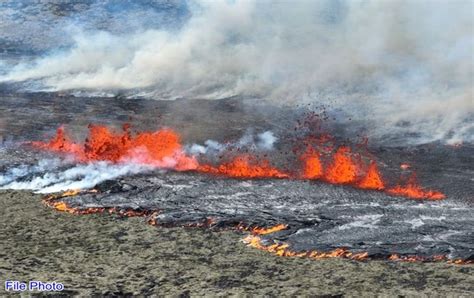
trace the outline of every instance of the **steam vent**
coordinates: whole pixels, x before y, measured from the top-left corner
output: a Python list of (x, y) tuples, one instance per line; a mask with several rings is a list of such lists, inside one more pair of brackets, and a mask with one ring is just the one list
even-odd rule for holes
[(10, 0), (0, 3), (0, 183), (1, 234), (0, 255), (1, 294), (136, 295), (366, 296), (474, 295), (474, 192), (473, 3), (469, 1), (442, 2), (319, 1), (91, 1), (26, 3)]

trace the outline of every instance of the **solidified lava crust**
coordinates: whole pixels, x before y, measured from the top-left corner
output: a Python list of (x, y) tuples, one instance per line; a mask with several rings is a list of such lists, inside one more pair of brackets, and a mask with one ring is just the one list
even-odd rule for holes
[(44, 202), (57, 210), (78, 214), (100, 213), (105, 212), (122, 216), (144, 216), (149, 224), (162, 227), (182, 226), (247, 231), (252, 234), (243, 240), (250, 246), (281, 256), (310, 258), (314, 259), (338, 257), (356, 260), (381, 259), (397, 261), (445, 261), (457, 264), (471, 264), (474, 258), (471, 240), (473, 221), (469, 208), (450, 202), (419, 202), (390, 197), (380, 192), (366, 192), (348, 187), (329, 185), (323, 183), (302, 181), (213, 179), (202, 175), (183, 173), (159, 173), (155, 172), (118, 179), (98, 186), (102, 191), (86, 191), (46, 197)]
[[(369, 258), (389, 258), (393, 260), (413, 260), (442, 259), (473, 261), (474, 255), (474, 220), (472, 213), (474, 206), (474, 185), (472, 181), (474, 148), (471, 143), (453, 147), (438, 143), (415, 146), (394, 143), (393, 139), (376, 140), (367, 148), (375, 158), (363, 159), (364, 167), (369, 167), (363, 180), (354, 181), (353, 176), (344, 177), (345, 185), (329, 185), (334, 175), (328, 175), (327, 167), (334, 159), (325, 159), (325, 174), (315, 161), (328, 150), (336, 150), (353, 141), (335, 143), (332, 149), (323, 144), (316, 153), (303, 146), (297, 154), (308, 157), (304, 175), (295, 179), (255, 179), (222, 177), (220, 166), (225, 170), (229, 163), (218, 161), (217, 166), (203, 169), (200, 173), (148, 170), (137, 173), (132, 170), (86, 187), (77, 187), (83, 191), (70, 196), (51, 198), (45, 201), (56, 209), (77, 214), (96, 212), (109, 212), (122, 216), (145, 216), (149, 222), (158, 226), (189, 226), (251, 230), (256, 227), (268, 228), (282, 225), (286, 227), (248, 240), (252, 246), (280, 255), (302, 254), (315, 257), (317, 253), (332, 253), (341, 256), (361, 256), (366, 253)], [(46, 141), (61, 124), (66, 124), (69, 131), (83, 141), (89, 123), (104, 123), (117, 129), (133, 115), (134, 131), (153, 131), (160, 127), (171, 127), (177, 131), (186, 144), (203, 143), (210, 138), (224, 144), (229, 140), (238, 140), (249, 127), (259, 132), (269, 130), (280, 138), (275, 150), (266, 154), (272, 156), (271, 165), (287, 173), (287, 159), (300, 166), (305, 164), (293, 155), (294, 146), (312, 134), (313, 123), (300, 122), (293, 130), (295, 119), (300, 119), (304, 111), (248, 104), (242, 99), (179, 101), (168, 102), (139, 100), (80, 98), (65, 97), (60, 99), (48, 94), (8, 95), (0, 98), (5, 120), (0, 132), (6, 141), (0, 147), (0, 188), (23, 189), (26, 184), (34, 191), (43, 190), (54, 184), (80, 185), (81, 179), (91, 171), (104, 173), (116, 164), (69, 162), (56, 154), (21, 145), (28, 141)], [(425, 190), (436, 190), (444, 195), (435, 201), (402, 198), (389, 192), (401, 178), (407, 178), (414, 171)], [(346, 140), (358, 133), (351, 125), (335, 124), (330, 133), (339, 140)], [(325, 141), (324, 135), (317, 135), (317, 141)], [(324, 130), (329, 129), (327, 124), (318, 122)], [(382, 173), (383, 181), (375, 174), (378, 170)], [(53, 178), (54, 182), (45, 183), (46, 178)], [(362, 190), (361, 185), (373, 190)], [(112, 168), (117, 171), (124, 170), (119, 167)], [(137, 140), (131, 137), (131, 145)], [(345, 150), (341, 156), (350, 154)], [(97, 158), (96, 151), (91, 157)], [(402, 135), (395, 138), (402, 140)]]

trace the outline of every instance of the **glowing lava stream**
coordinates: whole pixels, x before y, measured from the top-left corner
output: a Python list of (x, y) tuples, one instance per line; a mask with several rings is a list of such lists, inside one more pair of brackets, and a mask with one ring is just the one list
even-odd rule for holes
[[(344, 248), (337, 248), (331, 251), (326, 252), (313, 250), (314, 251), (302, 251), (298, 252), (291, 250), (289, 244), (285, 243), (276, 243), (268, 245), (264, 245), (260, 236), (278, 232), (288, 228), (287, 224), (279, 224), (269, 227), (247, 226), (241, 223), (229, 229), (240, 231), (248, 232), (252, 233), (241, 240), (249, 246), (282, 257), (294, 257), (314, 259), (318, 259), (341, 258), (360, 261), (370, 260), (372, 259), (367, 252), (354, 253)], [(116, 208), (90, 208), (80, 209), (69, 206), (67, 203), (55, 200), (62, 198), (76, 195), (82, 192), (78, 190), (72, 190), (60, 194), (50, 195), (43, 198), (43, 202), (48, 206), (53, 208), (58, 211), (65, 212), (76, 215), (94, 214), (107, 212), (110, 214), (116, 214), (123, 217), (143, 217), (147, 218), (147, 223), (153, 226), (162, 226), (152, 217), (160, 211), (155, 210), (147, 210), (143, 211), (131, 210), (124, 210)], [(445, 262), (458, 265), (466, 265), (473, 264), (474, 261), (458, 259), (449, 259), (443, 255), (437, 255), (432, 257), (408, 256), (401, 256), (397, 254), (393, 254), (383, 259), (391, 261), (412, 262)], [(204, 228), (211, 228), (216, 222), (211, 218), (207, 218), (204, 222), (185, 226), (185, 227)], [(94, 189), (83, 192), (94, 193), (98, 191)]]
[(333, 184), (341, 184), (350, 185), (356, 188), (381, 191), (385, 191), (388, 195), (402, 196), (414, 199), (440, 200), (446, 198), (443, 193), (436, 191), (423, 189), (418, 183), (413, 175), (406, 185), (399, 184), (392, 188), (387, 188), (375, 161), (371, 159), (368, 167), (363, 164), (361, 155), (353, 153), (348, 146), (340, 146), (330, 157), (326, 167), (323, 162), (319, 151), (310, 146), (299, 158), (303, 164), (299, 174), (292, 174), (286, 173), (272, 166), (269, 160), (263, 159), (247, 154), (236, 155), (230, 160), (217, 165), (201, 164), (195, 156), (190, 156), (184, 151), (179, 134), (168, 128), (161, 129), (153, 132), (142, 132), (135, 134), (130, 133), (130, 126), (125, 124), (121, 133), (116, 133), (103, 126), (89, 125), (89, 134), (84, 144), (74, 143), (66, 134), (63, 127), (58, 128), (56, 136), (48, 142), (31, 142), (32, 145), (42, 149), (70, 154), (76, 157), (80, 162), (107, 161), (115, 163), (130, 162), (179, 171), (192, 171), (235, 178), (244, 178), (248, 179), (261, 178), (300, 179), (321, 180)]
[[(337, 248), (331, 251), (327, 252), (312, 250), (314, 251), (303, 251), (299, 252), (291, 250), (290, 246), (285, 243), (276, 243), (268, 245), (263, 245), (261, 237), (254, 235), (249, 235), (243, 239), (244, 243), (251, 247), (268, 252), (277, 256), (286, 257), (294, 257), (316, 259), (343, 258), (360, 261), (372, 259), (367, 252), (354, 253), (344, 248)], [(449, 259), (443, 255), (438, 255), (431, 257), (423, 257), (414, 255), (412, 256), (401, 256), (397, 254), (393, 254), (385, 258), (391, 261), (414, 262), (446, 262), (451, 264), (464, 265), (473, 264), (474, 261), (458, 259)]]

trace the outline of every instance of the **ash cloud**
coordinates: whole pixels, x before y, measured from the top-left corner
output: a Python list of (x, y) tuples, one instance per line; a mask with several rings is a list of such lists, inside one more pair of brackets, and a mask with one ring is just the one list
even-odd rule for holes
[(474, 141), (473, 54), (473, 1), (370, 1), (191, 1), (186, 4), (190, 16), (177, 27), (148, 27), (145, 23), (133, 31), (112, 32), (108, 30), (78, 29), (71, 30), (72, 44), (67, 50), (56, 51), (28, 63), (19, 63), (0, 77), (0, 81), (39, 81), (46, 90), (70, 90), (107, 91), (159, 98), (223, 98), (236, 95), (264, 99), (283, 104), (310, 102), (328, 105), (354, 120), (367, 121), (372, 125), (366, 129), (368, 136), (382, 138), (395, 134), (403, 136), (407, 142), (420, 143), (442, 140), (452, 143)]

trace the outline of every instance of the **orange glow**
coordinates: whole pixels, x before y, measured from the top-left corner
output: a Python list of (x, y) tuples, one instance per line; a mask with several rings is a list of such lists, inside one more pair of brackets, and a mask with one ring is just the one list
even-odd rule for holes
[(344, 258), (356, 260), (363, 260), (368, 259), (368, 252), (356, 253), (352, 253), (346, 249), (340, 248), (327, 252), (311, 251), (296, 252), (291, 250), (288, 244), (284, 243), (277, 243), (267, 246), (263, 244), (260, 237), (254, 235), (250, 235), (243, 239), (243, 240), (248, 246), (256, 248), (260, 250), (266, 251), (278, 256), (289, 257), (305, 257), (313, 259), (340, 258)]
[(438, 191), (428, 190), (423, 189), (418, 183), (414, 173), (410, 178), (408, 182), (405, 186), (400, 185), (400, 184), (390, 189), (386, 192), (392, 195), (403, 196), (415, 199), (441, 200), (445, 198), (444, 194)]
[(72, 189), (74, 190), (69, 190), (61, 194), (61, 197), (73, 196), (79, 193), (81, 191), (78, 189)]
[[(276, 243), (269, 245), (263, 244), (261, 238), (257, 235), (264, 235), (277, 232), (289, 228), (284, 224), (280, 224), (270, 227), (265, 228), (257, 227), (250, 228), (240, 224), (235, 229), (249, 231), (253, 234), (247, 236), (243, 240), (247, 245), (282, 257), (294, 257), (316, 259), (341, 258), (362, 261), (371, 259), (367, 252), (354, 253), (344, 248), (337, 248), (328, 252), (316, 251), (302, 251), (298, 252), (291, 250), (289, 244), (285, 243)], [(96, 193), (97, 189), (83, 191), (75, 190), (67, 191), (61, 194), (49, 195), (42, 199), (44, 203), (58, 211), (79, 215), (102, 213), (108, 211), (109, 214), (115, 214), (126, 217), (148, 217), (147, 223), (154, 226), (160, 226), (156, 220), (157, 210), (138, 210), (113, 208), (93, 207), (81, 209), (69, 206), (67, 203), (55, 200), (61, 198), (76, 195), (80, 193)], [(397, 254), (393, 254), (388, 257), (389, 260), (407, 262), (443, 262), (447, 261), (449, 264), (462, 265), (472, 264), (472, 260), (453, 259), (449, 260), (446, 256), (440, 255), (436, 255), (430, 258), (418, 256), (401, 256)], [(206, 220), (199, 223), (185, 225), (188, 227), (196, 227), (211, 228), (217, 221), (212, 218), (206, 218)]]
[(288, 175), (275, 168), (271, 166), (268, 160), (262, 159), (258, 160), (248, 155), (240, 155), (233, 158), (230, 162), (222, 164), (216, 167), (209, 165), (205, 165), (199, 166), (198, 171), (206, 173), (221, 175), (238, 178), (287, 178)]
[(51, 207), (58, 211), (77, 215), (94, 214), (99, 213), (103, 213), (107, 210), (111, 214), (116, 214), (125, 217), (129, 217), (146, 216), (157, 211), (125, 209), (113, 208), (96, 207), (78, 208), (72, 207), (65, 202), (55, 200), (62, 198), (76, 195), (82, 193), (96, 193), (98, 192), (95, 188), (94, 189), (82, 191), (78, 190), (71, 190), (58, 194), (49, 195), (43, 198), (43, 203), (50, 207)]
[(72, 214), (82, 215), (89, 214), (102, 213), (107, 209), (103, 208), (88, 208), (82, 209), (71, 207), (66, 203), (64, 202), (52, 202), (44, 201), (47, 205), (61, 212), (66, 212)]
[(320, 178), (323, 174), (323, 169), (319, 154), (318, 153), (313, 151), (314, 150), (309, 150), (302, 156), (303, 164), (303, 173), (302, 178), (305, 179), (316, 179)]
[(474, 264), (474, 261), (470, 260), (454, 259), (452, 260), (448, 260), (448, 262), (449, 264), (464, 265)]
[[(88, 136), (84, 143), (75, 143), (67, 136), (63, 126), (59, 127), (55, 136), (49, 142), (32, 142), (31, 144), (39, 148), (57, 152), (68, 153), (76, 157), (78, 161), (85, 162), (102, 160), (115, 163), (122, 162), (131, 162), (161, 168), (168, 168), (180, 171), (194, 170), (198, 172), (242, 179), (263, 178), (320, 179), (333, 184), (347, 184), (357, 188), (376, 190), (384, 190), (386, 184), (375, 162), (372, 158), (367, 168), (359, 153), (354, 154), (349, 147), (343, 146), (331, 155), (332, 143), (327, 147), (327, 137), (308, 139), (301, 144), (296, 144), (295, 149), (298, 145), (305, 146), (306, 150), (299, 158), (302, 162), (302, 168), (294, 174), (285, 172), (271, 165), (270, 161), (251, 154), (243, 154), (235, 156), (229, 161), (215, 165), (199, 163), (196, 156), (190, 156), (185, 153), (178, 133), (168, 128), (164, 128), (151, 132), (140, 132), (133, 135), (129, 129), (130, 125), (126, 124), (121, 132), (116, 132), (104, 126), (90, 125)], [(413, 177), (405, 186), (399, 185), (387, 190), (388, 194), (417, 199), (426, 199), (439, 200), (446, 197), (441, 192), (423, 189)], [(326, 168), (322, 160), (328, 153), (331, 158)], [(403, 170), (409, 169), (410, 165), (404, 163), (399, 167)]]
[(257, 235), (264, 235), (277, 232), (288, 228), (288, 225), (284, 224), (278, 224), (274, 226), (268, 227), (248, 227), (244, 225), (240, 224), (236, 227), (237, 230), (250, 231), (252, 234)]
[(378, 169), (376, 162), (372, 161), (371, 162), (369, 168), (366, 174), (362, 180), (358, 183), (358, 187), (365, 189), (382, 190), (385, 188), (383, 180), (382, 181), (381, 175)]
[[(249, 246), (264, 251), (268, 252), (277, 256), (286, 257), (292, 257), (316, 259), (341, 258), (355, 260), (359, 261), (370, 260), (368, 252), (364, 252), (354, 253), (344, 248), (337, 248), (328, 252), (316, 251), (308, 251), (296, 252), (291, 250), (288, 244), (284, 243), (276, 243), (269, 245), (263, 244), (261, 238), (255, 235), (249, 235), (242, 240)], [(387, 259), (392, 261), (409, 262), (446, 262), (450, 264), (463, 265), (471, 264), (474, 262), (470, 260), (455, 259), (449, 260), (446, 256), (440, 255), (436, 255), (432, 257), (412, 256), (401, 256), (397, 254), (391, 254)]]
[(326, 171), (324, 179), (329, 182), (335, 184), (349, 184), (355, 182), (357, 173), (357, 165), (353, 160), (350, 155), (351, 151), (349, 147), (340, 147), (337, 151), (333, 156), (333, 159)]
[(161, 129), (154, 132), (141, 132), (134, 136), (128, 131), (128, 126), (124, 125), (123, 133), (116, 133), (104, 126), (90, 125), (88, 137), (83, 145), (72, 143), (65, 134), (63, 126), (58, 129), (55, 137), (50, 141), (46, 143), (42, 142), (33, 142), (32, 144), (37, 147), (53, 151), (69, 153), (73, 155), (78, 159), (85, 162), (90, 161), (102, 160), (116, 163), (122, 161), (131, 160), (135, 162), (160, 167), (172, 168), (179, 171), (188, 170), (197, 168), (198, 164), (195, 158), (186, 156), (183, 151), (179, 135), (171, 129)]
[[(393, 254), (388, 257), (389, 260), (394, 261), (412, 262), (416, 262), (425, 261), (426, 259), (422, 257), (418, 256), (401, 256), (397, 254)], [(434, 261), (440, 261), (445, 259), (441, 259), (440, 256), (436, 256), (431, 260)]]
[(75, 143), (71, 142), (65, 132), (64, 126), (60, 126), (56, 131), (55, 137), (46, 143), (38, 141), (39, 142), (32, 142), (32, 145), (40, 148), (58, 152), (62, 152), (76, 154), (81, 154), (81, 147)]
[(262, 228), (256, 227), (251, 229), (251, 232), (258, 235), (264, 235), (276, 232), (287, 229), (288, 226), (285, 224), (279, 224), (272, 227), (266, 228)]
[(89, 125), (89, 133), (84, 146), (84, 156), (88, 161), (95, 160), (106, 160), (114, 162), (118, 162), (129, 149), (130, 147), (130, 140), (127, 134), (117, 134), (110, 131), (107, 127), (94, 125)]

